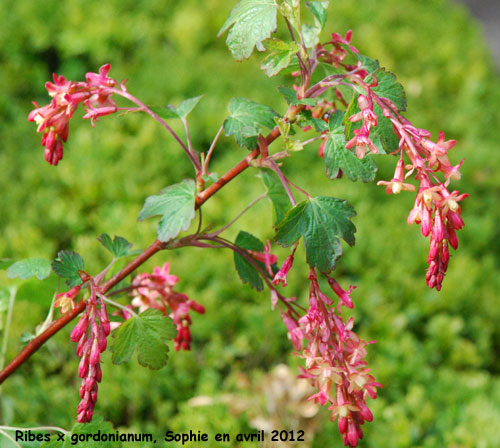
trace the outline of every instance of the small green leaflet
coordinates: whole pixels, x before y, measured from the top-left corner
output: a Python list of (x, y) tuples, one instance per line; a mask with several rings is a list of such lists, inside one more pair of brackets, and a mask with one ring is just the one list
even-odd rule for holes
[(320, 26), (321, 30), (323, 29), (326, 23), (327, 19), (327, 9), (330, 1), (305, 1), (306, 6), (315, 18), (315, 22)]
[(279, 11), (282, 16), (287, 19), (290, 23), (296, 30), (300, 30), (301, 16), (301, 8), (300, 6), (301, 0), (281, 0), (279, 7)]
[(289, 105), (296, 105), (303, 104), (311, 106), (315, 106), (317, 101), (317, 100), (313, 98), (306, 98), (299, 100), (295, 91), (291, 88), (287, 86), (279, 86), (278, 89), (280, 93), (282, 93), (286, 100)]
[(176, 334), (176, 327), (170, 318), (163, 315), (162, 311), (155, 309), (149, 309), (136, 316), (132, 317), (123, 322), (119, 328), (113, 333), (113, 341), (111, 347), (113, 353), (111, 361), (115, 364), (120, 364), (129, 361), (136, 350), (137, 352), (138, 363), (153, 370), (157, 370), (165, 366), (168, 358), (168, 354), (169, 349), (165, 342), (174, 338)]
[(181, 103), (177, 108), (172, 105), (164, 106), (166, 107), (151, 106), (149, 107), (151, 110), (162, 118), (167, 119), (177, 118), (181, 119), (185, 119), (190, 112), (191, 112), (201, 99), (203, 95), (195, 97), (186, 100)]
[(131, 250), (132, 244), (128, 242), (125, 238), (115, 235), (113, 240), (107, 233), (103, 233), (97, 238), (100, 243), (107, 249), (112, 253), (115, 258), (118, 258), (126, 256), (131, 255)]
[(274, 220), (274, 225), (277, 226), (283, 219), (286, 213), (289, 209), (291, 205), (290, 200), (283, 186), (278, 177), (274, 172), (266, 170), (261, 170), (260, 175), (267, 189), (267, 197), (272, 201), (275, 219)]
[[(51, 435), (51, 441), (42, 444), (39, 448), (71, 448), (76, 447), (71, 436), (78, 437), (79, 434), (84, 435), (88, 434), (92, 435), (100, 432), (100, 434), (116, 434), (116, 431), (110, 422), (105, 422), (101, 416), (95, 415), (90, 423), (76, 423), (73, 427), (70, 434), (64, 435), (64, 441), (58, 441), (59, 437), (56, 435)], [(78, 448), (120, 448), (124, 445), (119, 441), (108, 442), (98, 441), (94, 441), (91, 436), (85, 441), (83, 436), (77, 443)]]
[(261, 134), (264, 128), (272, 129), (275, 125), (274, 117), (279, 115), (274, 110), (267, 106), (259, 104), (245, 98), (233, 98), (228, 107), (229, 115), (224, 122), (224, 131), (227, 136), (234, 135), (238, 145), (247, 147), (249, 149), (253, 149), (257, 147), (257, 135)]
[(261, 69), (270, 77), (274, 76), (290, 64), (292, 56), (298, 52), (300, 48), (295, 42), (287, 43), (279, 39), (273, 38), (264, 41), (263, 43), (266, 48), (272, 52), (266, 57), (261, 65)]
[(218, 34), (219, 37), (230, 28), (226, 41), (226, 43), (234, 58), (240, 61), (250, 57), (255, 46), (260, 51), (265, 50), (261, 42), (269, 37), (276, 30), (277, 24), (277, 7), (274, 0), (241, 0), (238, 4), (232, 11), (230, 15), (223, 25)]
[(189, 178), (180, 183), (172, 185), (166, 188), (158, 195), (148, 197), (138, 217), (138, 222), (156, 215), (162, 216), (157, 229), (158, 239), (163, 242), (169, 241), (174, 238), (182, 231), (186, 231), (189, 227), (192, 220), (195, 216), (195, 207), (196, 189), (195, 182)]
[(58, 252), (57, 257), (52, 263), (52, 270), (60, 277), (66, 278), (66, 284), (71, 287), (81, 284), (82, 281), (79, 275), (79, 271), (84, 269), (84, 262), (82, 257), (78, 253), (65, 250)]
[(309, 2), (305, 2), (307, 7), (311, 12), (314, 18), (314, 25), (307, 25), (309, 24), (302, 25), (302, 35), (304, 43), (307, 48), (310, 48), (316, 45), (319, 41), (319, 36), (325, 25), (327, 18), (327, 9), (329, 2), (327, 1), (311, 1)]
[(342, 122), (343, 115), (340, 111), (336, 111), (329, 121), (329, 129), (328, 138), (326, 142), (323, 160), (325, 164), (327, 176), (331, 179), (335, 179), (338, 175), (341, 168), (350, 180), (355, 181), (359, 179), (363, 182), (369, 182), (374, 180), (377, 171), (377, 167), (372, 158), (368, 155), (360, 159), (350, 150), (345, 147), (346, 142)]
[(284, 247), (292, 246), (302, 235), (305, 243), (307, 262), (311, 267), (316, 268), (323, 272), (330, 272), (335, 266), (336, 260), (341, 256), (342, 250), (339, 239), (344, 239), (351, 247), (355, 242), (354, 234), (356, 229), (350, 218), (355, 216), (355, 211), (347, 202), (337, 198), (320, 196), (302, 201), (287, 213), (284, 220), (277, 226), (276, 241)]
[[(234, 252), (234, 264), (240, 278), (243, 283), (248, 283), (258, 291), (263, 290), (263, 281), (259, 273), (252, 263), (236, 252)], [(244, 231), (240, 231), (235, 241), (236, 245), (244, 249), (251, 250), (257, 252), (263, 252), (265, 247), (261, 241), (250, 233)], [(265, 269), (264, 264), (255, 260), (258, 265)]]
[(38, 258), (29, 258), (14, 263), (8, 268), (7, 272), (7, 276), (12, 279), (17, 278), (23, 279), (27, 279), (36, 276), (40, 280), (42, 280), (49, 276), (51, 272), (51, 263), (49, 260)]

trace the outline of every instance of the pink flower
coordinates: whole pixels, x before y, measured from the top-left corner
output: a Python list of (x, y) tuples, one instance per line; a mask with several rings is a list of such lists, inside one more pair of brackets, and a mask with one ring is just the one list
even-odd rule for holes
[(273, 285), (277, 285), (282, 284), (283, 288), (287, 286), (287, 276), (289, 272), (293, 265), (294, 255), (297, 247), (297, 243), (294, 247), (292, 252), (285, 260), (279, 271), (277, 272), (272, 281)]
[(65, 313), (75, 308), (74, 298), (79, 294), (82, 285), (77, 285), (69, 290), (68, 292), (62, 293), (55, 295), (56, 299), (54, 303), (54, 307), (60, 307), (60, 312)]
[(411, 184), (403, 183), (404, 173), (404, 161), (401, 153), (401, 157), (397, 164), (394, 176), (391, 181), (381, 181), (377, 182), (377, 185), (387, 185), (386, 192), (388, 194), (399, 194), (403, 190), (411, 191), (415, 191), (415, 186)]
[(28, 120), (38, 123), (37, 132), (43, 132), (42, 144), (45, 148), (45, 158), (51, 165), (57, 165), (63, 156), (63, 142), (67, 141), (69, 130), (69, 121), (79, 104), (83, 103), (87, 111), (85, 118), (91, 118), (93, 124), (98, 117), (113, 113), (118, 110), (115, 102), (111, 99), (112, 89), (117, 83), (106, 76), (111, 66), (108, 64), (100, 68), (99, 75), (87, 72), (87, 82), (71, 82), (61, 75), (53, 75), (53, 82), (46, 82), (47, 91), (52, 98), (51, 103), (41, 107), (34, 103), (36, 107), (28, 116)]
[(362, 159), (365, 155), (368, 148), (372, 153), (376, 154), (378, 153), (378, 149), (370, 139), (369, 136), (369, 130), (363, 126), (359, 129), (355, 129), (353, 132), (355, 136), (350, 140), (346, 144), (346, 148), (349, 149), (355, 147), (355, 152), (357, 157)]
[(264, 263), (267, 272), (271, 277), (275, 277), (273, 272), (272, 267), (278, 260), (276, 255), (270, 253), (271, 247), (270, 241), (268, 240), (265, 245), (264, 252), (259, 252), (248, 250), (247, 251), (253, 258), (260, 262)]

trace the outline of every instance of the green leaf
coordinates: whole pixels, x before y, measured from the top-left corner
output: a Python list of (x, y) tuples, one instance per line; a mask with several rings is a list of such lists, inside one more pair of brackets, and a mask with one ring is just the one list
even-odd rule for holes
[(260, 51), (265, 50), (261, 42), (269, 37), (276, 30), (277, 24), (277, 7), (274, 0), (241, 0), (233, 10), (218, 33), (218, 37), (230, 28), (226, 41), (227, 45), (233, 56), (237, 60), (242, 60), (250, 57), (255, 46)]
[(16, 278), (25, 279), (35, 276), (40, 280), (42, 280), (49, 276), (51, 271), (51, 263), (49, 260), (38, 258), (30, 258), (16, 262), (9, 267), (7, 271), (7, 276), (12, 279)]
[(107, 233), (102, 233), (97, 239), (102, 245), (112, 253), (115, 258), (118, 258), (126, 256), (131, 255), (131, 250), (132, 244), (128, 242), (125, 238), (115, 235), (113, 241)]
[[(383, 68), (380, 68), (373, 73), (376, 77), (378, 81), (378, 85), (371, 90), (381, 97), (387, 98), (393, 102), (401, 112), (406, 110), (407, 102), (403, 86), (396, 80), (396, 76)], [(365, 82), (370, 83), (374, 80), (371, 74), (365, 78)]]
[(265, 72), (267, 76), (271, 77), (279, 73), (282, 69), (286, 68), (290, 64), (292, 56), (299, 51), (299, 47), (294, 41), (288, 44), (279, 39), (274, 38), (265, 40), (263, 43), (268, 50), (272, 51), (264, 60), (260, 68)]
[(276, 241), (286, 247), (295, 243), (300, 237), (304, 237), (307, 261), (310, 266), (324, 272), (331, 271), (335, 266), (336, 260), (343, 254), (339, 239), (344, 239), (351, 247), (355, 242), (354, 234), (356, 229), (350, 220), (355, 214), (354, 210), (346, 201), (335, 198), (321, 196), (302, 201), (289, 211), (284, 219), (277, 228)]
[(180, 119), (186, 118), (189, 113), (191, 112), (201, 99), (203, 95), (195, 97), (183, 101), (176, 110), (178, 115)]
[(169, 105), (164, 107), (158, 106), (148, 106), (152, 111), (162, 118), (165, 119), (179, 118), (179, 116), (175, 108), (175, 107)]
[(372, 73), (379, 69), (380, 67), (379, 61), (375, 59), (375, 60), (367, 56), (359, 54), (355, 54), (358, 59), (359, 60), (360, 60), (364, 68), (370, 73)]
[(278, 89), (280, 93), (282, 93), (286, 100), (289, 105), (296, 105), (303, 104), (311, 106), (315, 106), (317, 101), (317, 100), (313, 98), (306, 98), (299, 100), (295, 91), (291, 88), (287, 86), (279, 86)]
[(203, 95), (195, 97), (183, 101), (177, 108), (173, 105), (169, 105), (164, 107), (150, 106), (151, 110), (161, 117), (165, 119), (170, 119), (174, 118), (185, 119), (190, 112), (191, 112), (201, 99)]
[(138, 217), (138, 222), (156, 215), (162, 216), (157, 228), (158, 240), (165, 242), (176, 237), (182, 231), (186, 231), (189, 227), (192, 220), (195, 216), (195, 209), (196, 187), (194, 181), (190, 179), (186, 179), (180, 183), (167, 187), (158, 195), (148, 197)]
[(304, 40), (304, 44), (306, 48), (311, 48), (315, 46), (319, 41), (319, 36), (321, 29), (319, 25), (314, 25), (316, 26), (306, 24), (303, 25), (301, 30), (302, 36)]
[(366, 156), (362, 159), (358, 158), (355, 153), (345, 147), (346, 142), (342, 122), (343, 115), (340, 111), (336, 111), (334, 115), (330, 119), (329, 123), (330, 131), (325, 146), (324, 156), (323, 158), (326, 168), (327, 175), (330, 179), (334, 179), (338, 176), (340, 168), (345, 173), (350, 180), (355, 181), (359, 179), (363, 182), (369, 182), (374, 180), (378, 168), (370, 156)]
[(327, 19), (327, 9), (330, 1), (305, 1), (306, 6), (313, 15), (319, 26), (323, 29), (326, 23)]
[(275, 126), (274, 117), (279, 115), (269, 107), (252, 101), (245, 98), (233, 98), (228, 107), (229, 115), (224, 122), (224, 129), (227, 136), (233, 135), (240, 146), (244, 146), (249, 149), (253, 149), (257, 147), (257, 140), (256, 136), (262, 133), (264, 128), (272, 129)]
[(153, 370), (157, 370), (165, 366), (168, 358), (168, 354), (169, 349), (165, 342), (174, 338), (177, 334), (176, 327), (169, 317), (164, 316), (162, 312), (156, 309), (149, 309), (136, 316), (132, 317), (123, 322), (117, 330), (113, 332), (113, 341), (111, 347), (113, 353), (111, 361), (115, 364), (120, 364), (129, 361), (136, 350), (137, 352), (138, 363)]
[(267, 197), (272, 201), (274, 213), (274, 225), (277, 226), (283, 219), (286, 213), (289, 209), (291, 205), (290, 200), (281, 182), (278, 177), (273, 171), (261, 170), (260, 175), (267, 189)]
[[(261, 276), (253, 264), (236, 252), (234, 252), (234, 264), (240, 278), (243, 283), (248, 283), (258, 291), (263, 290), (264, 285)], [(240, 231), (235, 241), (236, 245), (244, 249), (251, 250), (257, 252), (263, 252), (265, 247), (261, 241), (250, 233), (244, 231)], [(261, 262), (256, 261), (261, 267), (265, 267)]]
[(84, 262), (82, 257), (78, 253), (65, 250), (58, 252), (57, 257), (52, 263), (52, 270), (60, 277), (66, 278), (66, 284), (71, 287), (82, 283), (78, 271), (84, 269)]

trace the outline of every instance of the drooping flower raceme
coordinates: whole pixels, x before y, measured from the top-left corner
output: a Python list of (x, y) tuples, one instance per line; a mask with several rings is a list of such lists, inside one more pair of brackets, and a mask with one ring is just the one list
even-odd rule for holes
[(87, 301), (85, 310), (71, 334), (72, 341), (78, 343), (77, 350), (77, 355), (81, 358), (78, 370), (78, 375), (82, 380), (80, 390), (80, 395), (81, 401), (77, 410), (77, 420), (81, 423), (90, 422), (92, 419), (95, 405), (97, 401), (98, 385), (102, 378), (102, 372), (100, 366), (100, 354), (107, 348), (107, 338), (111, 329), (107, 311), (103, 296), (100, 295), (95, 285), (90, 285), (91, 293)]
[[(364, 359), (366, 355), (366, 345), (373, 342), (364, 342), (352, 331), (354, 322), (352, 318), (344, 322), (341, 312), (341, 306), (354, 307), (350, 294), (355, 287), (351, 286), (345, 291), (334, 278), (324, 275), (338, 299), (337, 307), (333, 300), (321, 290), (315, 270), (310, 269), (309, 307), (305, 315), (301, 315), (290, 302), (287, 310), (281, 310), (282, 319), (288, 329), (290, 338), (299, 356), (305, 360), (305, 368), (301, 368), (301, 377), (308, 379), (317, 390), (309, 399), (323, 406), (326, 405), (330, 411), (332, 421), (338, 420), (338, 426), (343, 438), (345, 445), (356, 446), (359, 439), (363, 437), (361, 426), (365, 421), (370, 421), (374, 418), (366, 403), (366, 397), (377, 398), (377, 388), (382, 386), (375, 381)], [(290, 262), (287, 258), (283, 268), (289, 269)]]
[(83, 103), (86, 113), (83, 118), (90, 118), (93, 126), (98, 117), (114, 113), (118, 110), (115, 101), (111, 98), (112, 92), (109, 90), (119, 83), (107, 76), (111, 66), (107, 64), (100, 67), (99, 74), (93, 73), (87, 73), (85, 82), (75, 82), (67, 80), (64, 76), (53, 74), (53, 82), (47, 82), (45, 86), (49, 94), (53, 99), (49, 104), (40, 107), (36, 102), (32, 103), (37, 107), (28, 115), (28, 120), (35, 122), (38, 126), (36, 131), (43, 134), (41, 143), (45, 148), (45, 160), (52, 165), (57, 165), (63, 156), (63, 142), (67, 141), (69, 130), (69, 121), (80, 104)]

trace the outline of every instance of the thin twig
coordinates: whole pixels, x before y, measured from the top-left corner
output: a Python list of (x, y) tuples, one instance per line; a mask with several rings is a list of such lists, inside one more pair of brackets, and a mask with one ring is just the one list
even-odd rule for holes
[(281, 171), (279, 167), (276, 162), (272, 159), (269, 159), (270, 165), (271, 165), (271, 169), (277, 174), (281, 181), (284, 188), (287, 193), (292, 204), (294, 206), (297, 204), (295, 199), (289, 187), (289, 182), (288, 180)]
[(221, 125), (215, 137), (214, 138), (208, 151), (203, 165), (203, 169), (202, 174), (207, 174), (208, 170), (208, 166), (215, 147), (222, 132), (225, 126)]
[(261, 200), (265, 198), (267, 195), (267, 193), (263, 193), (255, 199), (246, 207), (232, 220), (227, 224), (225, 225), (220, 229), (216, 231), (206, 235), (207, 236), (211, 237), (215, 237), (217, 236), (228, 228), (232, 225), (244, 214), (253, 206)]
[(132, 95), (125, 91), (119, 89), (113, 88), (109, 88), (110, 91), (119, 95), (138, 105), (141, 109), (152, 117), (162, 125), (174, 138), (179, 144), (191, 161), (197, 171), (201, 169), (200, 161), (191, 153), (184, 143), (171, 127), (158, 115), (143, 103)]

